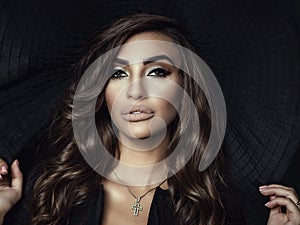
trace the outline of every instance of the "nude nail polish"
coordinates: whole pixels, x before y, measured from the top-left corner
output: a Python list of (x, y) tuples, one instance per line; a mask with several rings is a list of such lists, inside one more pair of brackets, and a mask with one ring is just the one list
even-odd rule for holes
[(267, 185), (262, 185), (264, 186), (260, 186), (259, 189), (260, 190), (266, 189), (267, 187)]
[(268, 202), (264, 204), (266, 205), (264, 206), (268, 206), (270, 203), (270, 202)]
[(4, 175), (5, 174), (8, 172), (5, 166), (3, 166), (1, 167), (1, 171)]

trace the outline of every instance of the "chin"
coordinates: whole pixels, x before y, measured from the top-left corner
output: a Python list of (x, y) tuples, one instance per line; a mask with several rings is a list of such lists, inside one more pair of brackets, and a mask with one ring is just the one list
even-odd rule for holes
[(132, 128), (130, 131), (130, 135), (128, 135), (130, 138), (135, 139), (146, 139), (150, 137), (151, 135), (151, 133), (149, 129)]
[(138, 123), (130, 124), (130, 126), (124, 127), (123, 128), (118, 130), (126, 137), (132, 140), (133, 141), (134, 139), (143, 140), (147, 139), (155, 141), (159, 140), (163, 140), (165, 137), (164, 127), (161, 125), (152, 127), (152, 129), (149, 129), (149, 124), (148, 122), (144, 122), (142, 123)]

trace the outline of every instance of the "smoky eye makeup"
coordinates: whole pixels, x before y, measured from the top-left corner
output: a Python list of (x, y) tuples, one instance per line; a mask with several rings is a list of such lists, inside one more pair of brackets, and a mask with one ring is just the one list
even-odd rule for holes
[[(142, 66), (140, 75), (146, 77), (160, 78), (164, 78), (171, 74), (173, 71), (174, 73), (175, 68), (174, 66), (164, 62), (154, 61), (149, 62), (148, 60), (147, 64)], [(130, 76), (130, 65), (125, 65), (127, 66), (122, 65), (118, 65), (118, 62), (117, 64), (112, 71), (112, 74), (111, 79), (115, 80), (124, 78)]]
[(173, 72), (168, 69), (160, 66), (154, 66), (149, 68), (148, 67), (146, 74), (146, 76), (150, 77), (154, 77), (163, 78), (171, 74)]
[(129, 77), (128, 76), (127, 72), (123, 69), (119, 67), (117, 67), (113, 69), (111, 79), (120, 79), (125, 77)]
[(147, 66), (146, 67), (145, 72), (147, 76), (160, 77), (165, 77), (169, 75), (174, 72), (175, 72), (176, 68), (172, 65), (168, 63), (156, 61), (157, 62), (153, 62)]

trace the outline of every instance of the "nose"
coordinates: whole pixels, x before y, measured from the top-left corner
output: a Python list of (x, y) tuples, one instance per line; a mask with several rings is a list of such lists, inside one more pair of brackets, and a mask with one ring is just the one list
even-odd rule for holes
[(146, 88), (145, 90), (143, 79), (139, 79), (132, 81), (129, 85), (127, 89), (127, 93), (126, 93), (128, 98), (131, 98), (135, 100), (142, 99), (140, 98), (146, 97), (147, 93)]

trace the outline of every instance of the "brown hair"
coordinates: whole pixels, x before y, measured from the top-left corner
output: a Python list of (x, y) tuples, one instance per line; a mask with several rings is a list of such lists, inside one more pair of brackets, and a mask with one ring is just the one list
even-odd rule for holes
[[(43, 167), (43, 171), (35, 183), (34, 192), (31, 225), (46, 224), (59, 225), (68, 223), (72, 207), (85, 201), (91, 192), (99, 188), (102, 178), (84, 160), (75, 141), (72, 126), (72, 103), (77, 84), (80, 77), (90, 64), (102, 54), (124, 43), (133, 35), (148, 31), (160, 33), (172, 38), (174, 42), (192, 50), (193, 49), (188, 40), (183, 34), (184, 33), (173, 20), (161, 16), (142, 14), (139, 14), (120, 19), (103, 30), (93, 42), (91, 47), (76, 68), (76, 80), (67, 92), (63, 100), (62, 108), (56, 115), (50, 129), (50, 138), (54, 140), (50, 158)], [(210, 113), (207, 101), (201, 89), (191, 77), (181, 72), (183, 76), (183, 88), (193, 100), (197, 110), (201, 127), (195, 136), (196, 150), (186, 165), (177, 173), (168, 179), (169, 188), (175, 208), (174, 215), (178, 224), (202, 225), (223, 223), (223, 207), (219, 189), (222, 185), (222, 177), (220, 171), (220, 164), (223, 158), (219, 156), (205, 171), (199, 172), (198, 167), (210, 133), (211, 126)], [(114, 156), (118, 150), (117, 139), (113, 131), (109, 113), (104, 103), (102, 91), (98, 98), (96, 109), (96, 124), (99, 135), (106, 149)], [(172, 138), (169, 153), (174, 149), (182, 133), (181, 128), (189, 118), (187, 114), (185, 118), (175, 119)], [(102, 167), (109, 164), (104, 159)]]

